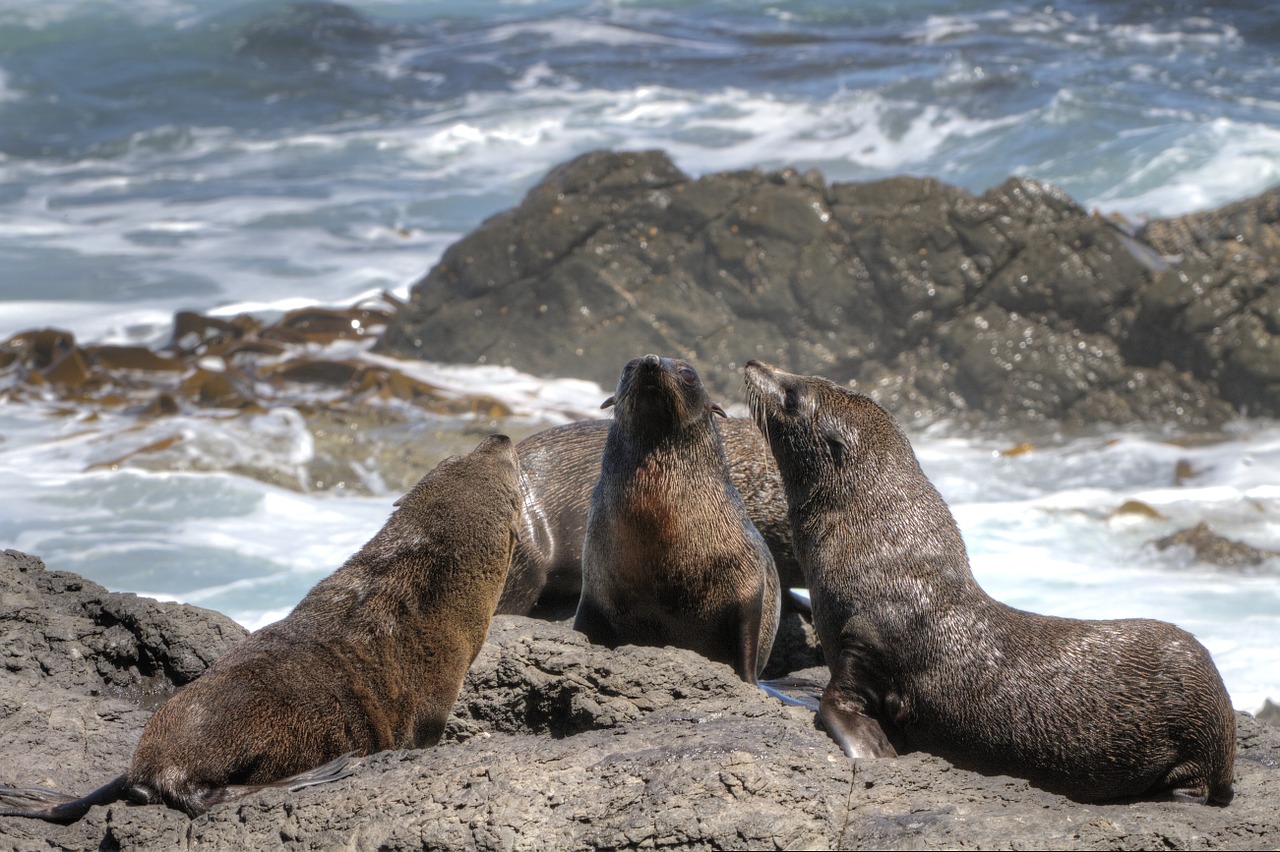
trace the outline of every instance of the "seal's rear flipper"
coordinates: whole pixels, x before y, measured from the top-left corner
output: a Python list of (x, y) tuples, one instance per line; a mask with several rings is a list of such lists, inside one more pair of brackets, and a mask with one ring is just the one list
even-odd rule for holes
[(0, 816), (11, 816), (35, 818), (50, 822), (67, 824), (79, 820), (95, 805), (112, 803), (123, 798), (130, 785), (126, 776), (122, 775), (91, 793), (78, 798), (67, 794), (41, 788), (16, 788), (0, 787)]
[(1185, 803), (1224, 806), (1230, 803), (1234, 797), (1233, 786), (1227, 785), (1225, 789), (1211, 789), (1208, 784), (1201, 784), (1197, 786), (1186, 786), (1169, 789), (1153, 797), (1140, 797), (1149, 800), (1162, 800)]
[(812, 612), (812, 605), (810, 591), (806, 588), (793, 587), (788, 589), (788, 598), (793, 606), (798, 610), (802, 612)]
[(315, 768), (275, 782), (272, 786), (286, 787), (291, 792), (296, 792), (307, 787), (336, 781), (354, 774), (355, 768), (349, 765), (351, 758), (359, 752), (352, 750), (327, 763)]
[(318, 767), (272, 782), (248, 785), (228, 785), (224, 787), (201, 788), (177, 797), (173, 804), (193, 816), (203, 813), (216, 805), (232, 802), (259, 791), (280, 788), (295, 792), (309, 787), (336, 781), (354, 774), (355, 769), (348, 764), (357, 751), (350, 751)]
[(770, 696), (779, 700), (784, 704), (803, 707), (816, 713), (819, 709), (823, 685), (809, 679), (787, 676), (784, 677), (760, 681), (758, 686)]

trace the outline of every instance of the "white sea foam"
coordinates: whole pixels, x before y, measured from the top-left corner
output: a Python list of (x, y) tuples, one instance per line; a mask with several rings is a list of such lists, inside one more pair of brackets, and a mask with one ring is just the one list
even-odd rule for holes
[(391, 358), (361, 350), (348, 353), (350, 357), (357, 357), (369, 362), (388, 366), (461, 398), (482, 394), (501, 400), (512, 412), (517, 422), (560, 422), (601, 417), (599, 404), (608, 395), (597, 383), (576, 379), (541, 379), (506, 366), (467, 366)]
[[(21, 101), (27, 96), (24, 91), (13, 86), (8, 73), (2, 68), (0, 68), (0, 103), (12, 103)], [(0, 162), (3, 162), (3, 157), (0, 155)]]
[(1234, 47), (1243, 44), (1243, 38), (1236, 28), (1228, 24), (1219, 24), (1207, 18), (1191, 17), (1178, 20), (1176, 29), (1154, 24), (1110, 24), (1102, 28), (1108, 38), (1123, 44), (1127, 42), (1147, 48), (1154, 47), (1182, 47), (1193, 46)]
[(1187, 131), (1181, 139), (1156, 154), (1148, 163), (1133, 170), (1113, 188), (1088, 201), (1091, 205), (1136, 216), (1175, 215), (1222, 206), (1240, 197), (1280, 183), (1280, 129), (1265, 124), (1243, 123), (1221, 118)]
[(528, 36), (544, 38), (550, 47), (561, 49), (584, 44), (601, 45), (616, 48), (651, 47), (658, 46), (669, 47), (676, 46), (721, 54), (731, 52), (732, 48), (694, 39), (670, 37), (601, 21), (579, 18), (554, 18), (535, 21), (527, 21), (497, 26), (488, 31), (482, 41), (488, 43), (503, 42)]
[(993, 20), (1010, 18), (1010, 13), (1003, 11), (973, 15), (929, 15), (918, 28), (907, 29), (903, 37), (928, 44), (935, 44), (958, 36), (970, 34), (979, 30), (986, 24)]

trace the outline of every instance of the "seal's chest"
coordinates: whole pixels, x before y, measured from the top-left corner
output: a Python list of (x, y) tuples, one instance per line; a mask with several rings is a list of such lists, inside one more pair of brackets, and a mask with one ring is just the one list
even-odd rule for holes
[(616, 522), (619, 526), (627, 528), (628, 538), (637, 548), (649, 550), (672, 546), (681, 536), (680, 507), (659, 490), (641, 487), (629, 490), (626, 500), (618, 504)]

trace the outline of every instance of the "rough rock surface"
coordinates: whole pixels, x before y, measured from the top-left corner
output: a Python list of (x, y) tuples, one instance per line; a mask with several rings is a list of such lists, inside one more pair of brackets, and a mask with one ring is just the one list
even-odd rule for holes
[(818, 173), (737, 171), (692, 179), (677, 169), (664, 152), (586, 154), (556, 168), (515, 208), (495, 216), (447, 250), (392, 321), (379, 345), (385, 351), (442, 361), (502, 363), (536, 374), (584, 377), (611, 388), (626, 359), (647, 351), (692, 359), (710, 387), (737, 398), (742, 364), (754, 358), (856, 384), (902, 417), (1091, 423), (1172, 422), (1184, 427), (1216, 425), (1243, 408), (1254, 414), (1280, 414), (1280, 189), (1220, 210), (1151, 223), (1137, 232), (1085, 210), (1054, 187), (1015, 178), (979, 196), (933, 180), (903, 177), (871, 183), (827, 185)]
[[(967, 773), (924, 753), (883, 761), (848, 761), (814, 724), (811, 711), (783, 705), (737, 679), (729, 668), (678, 649), (592, 647), (562, 624), (502, 615), (468, 676), (443, 743), (431, 750), (381, 753), (361, 760), (353, 777), (296, 793), (265, 791), (192, 820), (163, 806), (99, 806), (73, 826), (56, 826), (26, 819), (0, 818), (0, 848), (555, 848), (687, 846), (693, 848), (1049, 848), (1094, 849), (1184, 848), (1273, 849), (1280, 840), (1280, 732), (1240, 713), (1235, 801), (1226, 809), (1160, 802), (1084, 805), (1038, 790), (1015, 778)], [(97, 591), (70, 574), (44, 572), (39, 560), (10, 551), (0, 556), (0, 594), (5, 602), (7, 640), (43, 650), (48, 671), (9, 655), (0, 687), (0, 782), (86, 791), (122, 771), (147, 715), (135, 701), (107, 695), (160, 646), (205, 661), (222, 650), (235, 632), (219, 614)], [(106, 643), (95, 643), (95, 598), (120, 598), (109, 606), (138, 613), (147, 640), (121, 656), (125, 675), (115, 676)]]
[(1227, 538), (1216, 533), (1206, 523), (1202, 522), (1190, 528), (1182, 529), (1152, 542), (1153, 546), (1159, 550), (1182, 546), (1190, 549), (1198, 561), (1219, 567), (1244, 572), (1270, 562), (1280, 560), (1280, 552), (1256, 548), (1247, 543)]

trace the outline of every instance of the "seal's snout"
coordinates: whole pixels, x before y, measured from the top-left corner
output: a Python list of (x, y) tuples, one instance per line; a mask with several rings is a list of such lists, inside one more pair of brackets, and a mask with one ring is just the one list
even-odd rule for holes
[(631, 377), (634, 387), (651, 389), (664, 382), (664, 374), (674, 372), (672, 361), (666, 360), (655, 354), (647, 354), (633, 360), (636, 365)]
[(519, 462), (515, 445), (508, 436), (500, 434), (493, 434), (484, 438), (473, 452), (478, 456), (485, 456), (512, 467), (518, 470)]
[(752, 360), (747, 363), (744, 372), (744, 382), (748, 397), (767, 398), (779, 397), (782, 393), (779, 378), (780, 371), (768, 364), (758, 360)]
[(643, 381), (646, 385), (654, 382), (663, 373), (669, 371), (670, 362), (666, 362), (659, 356), (655, 354), (647, 354), (637, 359), (636, 378)]

